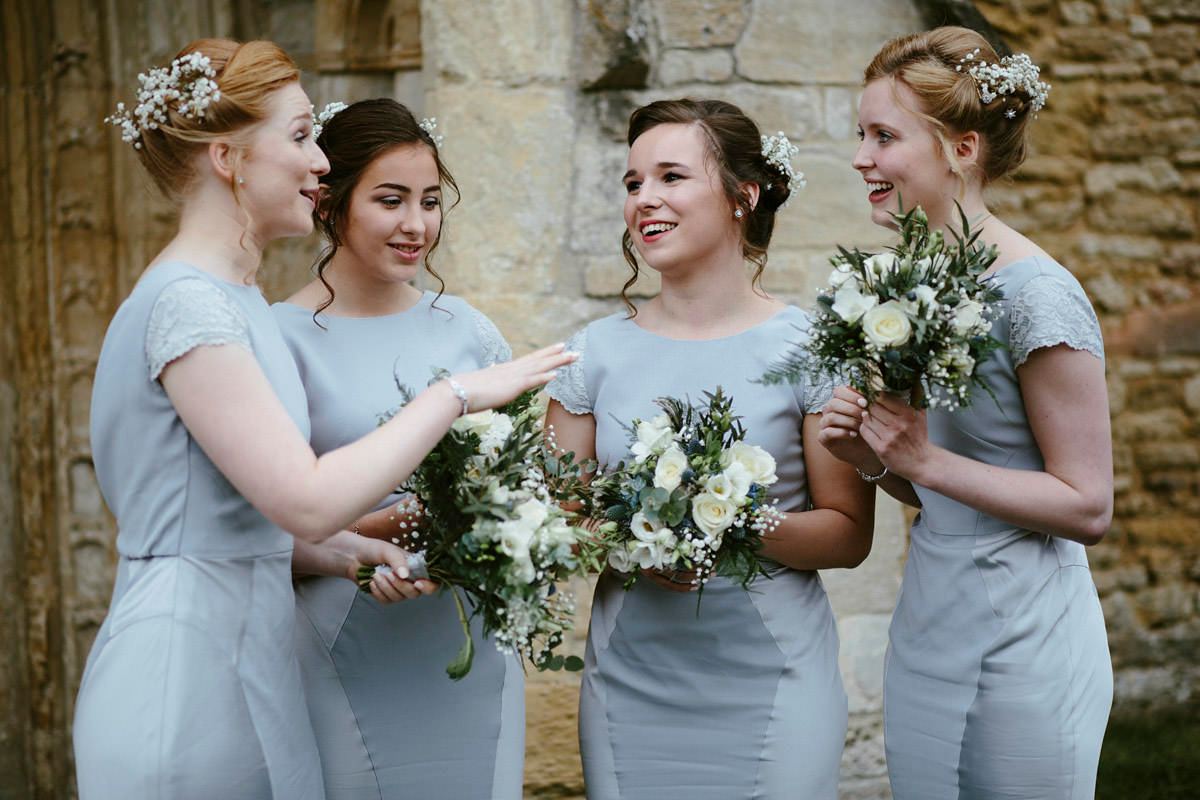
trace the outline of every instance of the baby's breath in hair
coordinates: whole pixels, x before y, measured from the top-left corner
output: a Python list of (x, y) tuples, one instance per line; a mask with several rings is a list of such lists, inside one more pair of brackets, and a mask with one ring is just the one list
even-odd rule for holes
[(138, 105), (130, 112), (123, 103), (118, 103), (115, 113), (105, 118), (105, 122), (121, 128), (123, 140), (141, 149), (140, 139), (142, 131), (155, 129), (170, 119), (168, 113), (173, 105), (177, 114), (187, 118), (203, 120), (207, 106), (220, 100), (220, 92), (209, 57), (199, 52), (194, 52), (174, 60), (169, 67), (155, 68), (138, 76), (141, 87), (137, 93)]
[(419, 126), (432, 138), (436, 146), (440, 148), (444, 140), (444, 136), (440, 134), (435, 133), (437, 126), (436, 117), (431, 118), (424, 118), (419, 122)]
[[(799, 150), (781, 130), (772, 135), (761, 135), (762, 147), (761, 151), (767, 163), (773, 166), (788, 177), (788, 189), (792, 192), (804, 187), (806, 183), (804, 174), (792, 166), (792, 160)], [(793, 195), (789, 194), (788, 200), (782, 205), (786, 206)]]
[[(978, 85), (982, 101), (987, 105), (999, 96), (1023, 91), (1030, 97), (1030, 109), (1035, 112), (1043, 109), (1051, 86), (1039, 80), (1040, 71), (1027, 54), (1017, 54), (1003, 57), (998, 64), (981, 61), (973, 63), (979, 52), (977, 48), (965, 56), (955, 70), (962, 71), (962, 64), (968, 64), (967, 71)], [(1015, 117), (1016, 112), (1010, 108), (1004, 114), (1009, 118)]]
[[(345, 103), (338, 101), (327, 103), (319, 113), (314, 114), (313, 131), (312, 135), (314, 139), (319, 136), (322, 131), (324, 126), (338, 113), (348, 107)], [(316, 108), (310, 104), (310, 110)]]

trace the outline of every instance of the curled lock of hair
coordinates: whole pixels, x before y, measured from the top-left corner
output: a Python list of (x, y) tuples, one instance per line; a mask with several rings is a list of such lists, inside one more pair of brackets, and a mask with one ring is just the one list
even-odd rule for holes
[[(436, 164), (440, 184), (454, 193), (450, 208), (458, 203), (460, 195), (456, 182), (440, 157), (437, 145), (431, 134), (421, 126), (407, 107), (387, 97), (355, 102), (337, 113), (324, 126), (317, 141), (329, 160), (331, 170), (321, 178), (322, 190), (319, 204), (314, 213), (314, 222), (328, 243), (314, 266), (317, 276), (328, 292), (328, 297), (313, 313), (318, 325), (317, 315), (333, 302), (336, 293), (323, 274), (343, 243), (342, 231), (348, 222), (351, 198), (363, 174), (376, 159), (397, 148), (415, 146), (428, 146)], [(438, 298), (445, 291), (444, 281), (432, 266), (431, 258), (441, 239), (440, 234), (426, 249), (423, 266), (439, 283)]]
[[(631, 146), (638, 137), (654, 127), (664, 124), (688, 124), (698, 126), (708, 146), (708, 154), (716, 168), (731, 208), (742, 209), (742, 256), (755, 265), (752, 281), (757, 291), (761, 291), (761, 277), (767, 261), (767, 251), (774, 229), (777, 209), (790, 197), (789, 178), (783, 171), (768, 162), (762, 153), (762, 138), (757, 126), (738, 106), (719, 100), (685, 98), (676, 100), (656, 101), (635, 110), (630, 117), (626, 143)], [(633, 273), (622, 287), (621, 296), (631, 317), (636, 315), (636, 309), (627, 294), (639, 277), (639, 268), (630, 233), (627, 229), (622, 236), (622, 252)], [(739, 188), (748, 182), (759, 185), (759, 199), (755, 206), (749, 204)]]

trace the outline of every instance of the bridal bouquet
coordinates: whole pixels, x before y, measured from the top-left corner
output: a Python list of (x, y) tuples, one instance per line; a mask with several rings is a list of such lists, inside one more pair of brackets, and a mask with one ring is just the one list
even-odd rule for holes
[[(475, 652), (460, 591), (472, 600), (473, 614), (481, 616), (484, 635), (494, 635), (499, 650), (519, 653), (540, 669), (582, 669), (582, 659), (552, 653), (572, 625), (573, 599), (569, 593), (557, 590), (556, 582), (598, 567), (595, 546), (587, 532), (569, 524), (567, 514), (558, 507), (559, 493), (552, 479), (561, 472), (561, 460), (550, 455), (543, 438), (541, 409), (534, 404), (535, 391), (529, 391), (503, 407), (461, 416), (400, 489), (416, 494), (423, 510), (425, 531), (409, 535), (406, 545), (418, 551), (411, 565), (415, 577), (423, 564), (429, 578), (454, 593), (466, 641), (446, 671), (455, 681), (468, 674)], [(359, 584), (366, 590), (375, 571), (386, 567), (362, 567), (359, 573)]]
[(809, 343), (800, 345), (762, 377), (767, 384), (793, 380), (802, 372), (847, 375), (850, 385), (872, 400), (879, 390), (910, 397), (919, 386), (914, 400), (921, 406), (953, 408), (970, 404), (971, 385), (987, 386), (975, 371), (976, 364), (1001, 345), (989, 332), (1002, 291), (979, 277), (997, 258), (996, 247), (981, 245), (960, 208), (962, 234), (952, 234), (954, 241), (949, 243), (940, 231), (930, 232), (926, 214), (919, 207), (895, 216), (901, 234), (899, 243), (876, 255), (841, 248), (831, 261), (834, 268), (826, 288), (818, 295)]
[(665, 412), (648, 421), (636, 420), (627, 426), (634, 460), (595, 475), (584, 495), (584, 514), (600, 521), (597, 534), (607, 551), (608, 564), (621, 573), (631, 573), (625, 588), (633, 584), (637, 568), (694, 572), (693, 584), (702, 587), (714, 573), (746, 586), (760, 574), (768, 574), (758, 557), (763, 533), (774, 529), (782, 515), (767, 498), (767, 487), (777, 480), (774, 458), (762, 448), (744, 443), (745, 431), (731, 409), (732, 401), (718, 386), (714, 393), (705, 393), (708, 403), (700, 409), (669, 396), (655, 401)]

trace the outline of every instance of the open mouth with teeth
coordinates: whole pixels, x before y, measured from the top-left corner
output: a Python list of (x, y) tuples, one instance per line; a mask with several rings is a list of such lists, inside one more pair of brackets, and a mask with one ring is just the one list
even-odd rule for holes
[(881, 197), (894, 188), (892, 183), (884, 182), (868, 182), (869, 192), (871, 199), (876, 199)]
[(402, 258), (409, 261), (416, 261), (420, 256), (424, 246), (420, 244), (402, 243), (388, 243), (388, 247)]
[(644, 240), (648, 240), (672, 230), (677, 227), (677, 224), (664, 222), (654, 222), (641, 227), (640, 232)]

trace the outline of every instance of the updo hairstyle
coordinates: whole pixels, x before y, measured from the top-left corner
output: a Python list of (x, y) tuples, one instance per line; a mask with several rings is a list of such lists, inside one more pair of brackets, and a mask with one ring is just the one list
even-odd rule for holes
[(931, 123), (950, 165), (956, 164), (948, 136), (976, 130), (982, 137), (982, 156), (978, 163), (985, 184), (1014, 172), (1025, 160), (1027, 127), (1032, 114), (1032, 98), (1024, 89), (1001, 94), (984, 104), (978, 83), (967, 70), (972, 63), (999, 64), (1000, 58), (984, 37), (975, 31), (961, 27), (947, 26), (894, 39), (885, 44), (865, 70), (864, 85), (880, 77), (903, 81), (921, 101), (921, 108), (908, 110)]
[[(324, 277), (324, 272), (343, 243), (343, 232), (348, 220), (352, 195), (363, 174), (375, 160), (395, 149), (403, 147), (424, 146), (428, 148), (435, 162), (441, 186), (450, 190), (454, 196), (450, 208), (458, 203), (460, 194), (455, 180), (440, 158), (437, 145), (431, 134), (421, 126), (407, 107), (389, 97), (358, 101), (339, 111), (323, 127), (316, 141), (329, 159), (330, 170), (320, 178), (322, 190), (318, 205), (314, 212), (314, 222), (329, 244), (315, 264), (316, 274), (329, 293), (329, 298), (316, 309), (317, 314), (333, 302), (334, 290)], [(425, 248), (424, 267), (439, 283), (439, 297), (444, 290), (444, 281), (431, 265), (430, 259), (441, 238), (440, 228), (438, 237)], [(445, 204), (439, 207), (444, 221)]]
[(180, 58), (197, 52), (209, 58), (216, 75), (221, 98), (207, 107), (202, 118), (183, 117), (172, 104), (167, 107), (168, 119), (153, 128), (140, 130), (140, 147), (135, 151), (156, 185), (169, 199), (178, 200), (195, 178), (194, 157), (203, 147), (215, 141), (231, 141), (235, 147), (246, 147), (249, 141), (249, 128), (269, 118), (271, 96), (277, 90), (300, 79), (299, 70), (287, 54), (274, 42), (258, 40), (241, 43), (226, 39), (207, 38), (197, 40), (184, 47), (175, 58)]
[[(740, 209), (743, 213), (741, 220), (742, 251), (744, 258), (756, 266), (752, 281), (758, 288), (767, 259), (767, 250), (774, 229), (777, 210), (790, 196), (789, 176), (762, 155), (762, 138), (758, 127), (739, 107), (725, 101), (687, 98), (683, 99), (656, 101), (635, 110), (630, 117), (627, 138), (629, 147), (645, 132), (661, 124), (694, 124), (701, 132), (708, 145), (708, 154), (717, 171), (732, 209)], [(622, 250), (634, 274), (623, 286), (621, 296), (632, 316), (636, 312), (626, 293), (636, 282), (639, 272), (631, 235), (627, 229), (623, 234)], [(751, 208), (738, 188), (745, 183), (758, 184), (760, 192), (757, 205)]]

